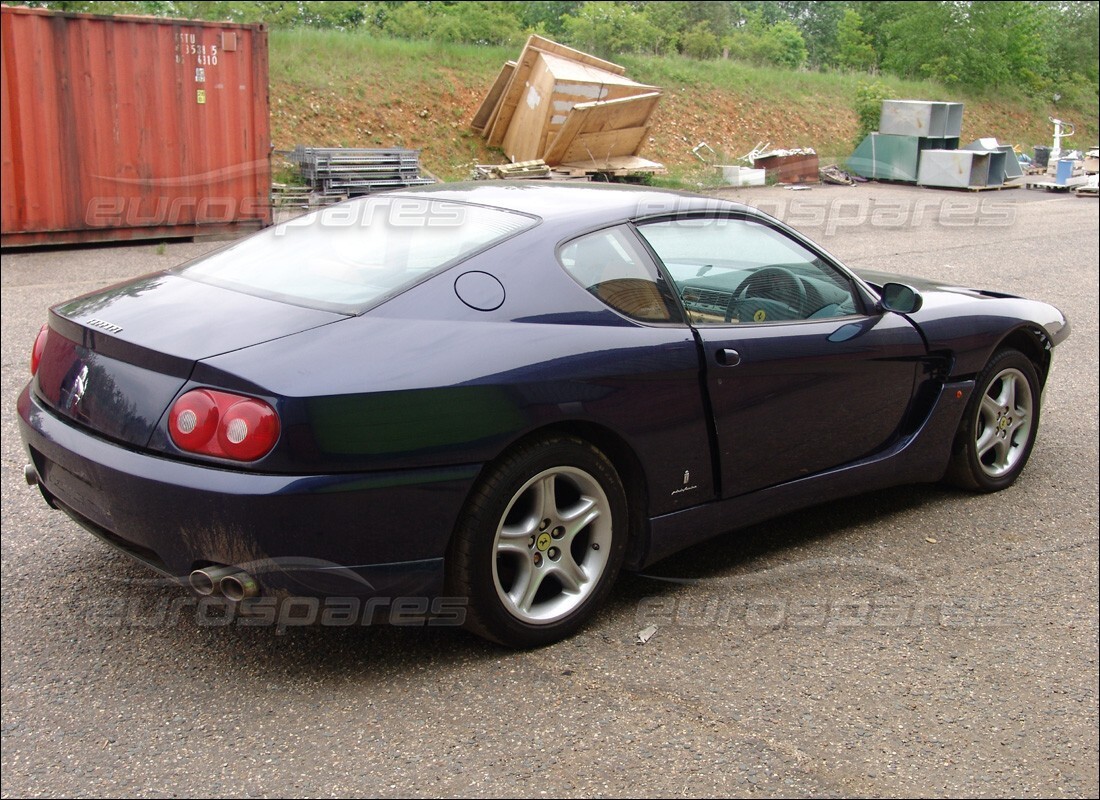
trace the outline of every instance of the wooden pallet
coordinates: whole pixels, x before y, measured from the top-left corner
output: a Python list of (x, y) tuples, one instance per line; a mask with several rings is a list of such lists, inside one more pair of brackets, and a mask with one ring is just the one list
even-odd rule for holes
[(309, 207), (311, 193), (308, 187), (300, 186), (290, 186), (283, 184), (273, 184), (271, 188), (271, 205), (276, 208), (289, 207)]
[(474, 178), (478, 180), (506, 180), (529, 179), (542, 179), (551, 177), (551, 170), (542, 160), (533, 160), (532, 161), (498, 164), (475, 164), (474, 169)]
[[(989, 191), (997, 191), (1022, 188), (1022, 184), (1016, 183), (1004, 184), (993, 186), (977, 186), (959, 187), (960, 191), (980, 192)], [(937, 187), (941, 189), (946, 187)]]
[(579, 162), (559, 164), (555, 169), (574, 174), (599, 175), (609, 177), (625, 177), (642, 174), (663, 174), (666, 170), (662, 164), (635, 156), (612, 156), (612, 157)]
[(1073, 190), (1085, 184), (1087, 179), (1082, 177), (1072, 177), (1064, 184), (1055, 183), (1053, 180), (1043, 179), (1027, 178), (1025, 183), (1027, 189), (1038, 188), (1042, 188), (1048, 191), (1056, 191), (1063, 192)]

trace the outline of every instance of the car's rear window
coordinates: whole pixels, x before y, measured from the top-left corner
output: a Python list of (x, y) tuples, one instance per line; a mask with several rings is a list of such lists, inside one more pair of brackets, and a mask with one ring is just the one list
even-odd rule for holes
[(537, 223), (537, 219), (523, 214), (451, 201), (404, 196), (378, 196), (335, 205), (278, 225), (179, 269), (182, 276), (247, 293), (300, 305), (351, 314), (358, 314), (461, 260)]

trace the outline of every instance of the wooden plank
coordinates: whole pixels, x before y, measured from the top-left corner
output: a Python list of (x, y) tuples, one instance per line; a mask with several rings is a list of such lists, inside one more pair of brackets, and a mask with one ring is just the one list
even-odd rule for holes
[(525, 90), (530, 73), (539, 55), (539, 51), (526, 45), (516, 63), (516, 67), (497, 106), (496, 115), (489, 128), (489, 133), (486, 138), (489, 146), (500, 146), (506, 135), (517, 106)]
[(590, 160), (586, 163), (566, 163), (554, 167), (555, 171), (560, 170), (564, 171), (568, 170), (571, 174), (581, 171), (588, 173), (609, 173), (615, 175), (625, 175), (640, 172), (662, 172), (666, 169), (662, 164), (635, 156), (617, 156), (606, 159), (601, 163), (595, 166)]
[[(611, 86), (627, 87), (627, 94), (639, 94), (645, 91), (653, 91), (656, 87), (643, 85), (625, 76), (565, 58), (539, 49), (540, 54), (559, 82), (569, 84)], [(587, 96), (578, 98), (577, 102), (595, 101), (609, 98), (605, 96)]]
[(552, 112), (552, 97), (556, 78), (550, 71), (540, 52), (527, 78), (525, 88), (514, 112), (501, 146), (506, 156), (515, 162), (539, 158), (542, 152), (542, 143)]
[(516, 61), (506, 61), (471, 122), (471, 126), (477, 133), (482, 134), (494, 113), (516, 67)]
[(655, 110), (661, 94), (654, 92), (595, 103), (586, 125), (585, 132), (613, 130), (647, 125), (650, 118)]
[(531, 35), (524, 47), (535, 47), (546, 52), (620, 75), (624, 75), (626, 71), (625, 67), (599, 58), (575, 49), (566, 46), (537, 35)]
[(577, 163), (588, 162), (598, 164), (606, 162), (611, 157), (636, 155), (644, 142), (649, 130), (648, 126), (644, 127), (585, 133), (576, 136), (564, 153), (559, 163)]
[[(558, 133), (542, 157), (551, 165), (576, 160), (584, 155), (577, 155), (573, 146), (576, 139), (582, 135), (621, 130), (631, 131), (646, 127), (660, 97), (660, 92), (650, 92), (644, 94), (612, 100), (577, 104), (573, 108)], [(625, 137), (610, 155), (636, 155), (641, 142), (630, 142), (629, 137)], [(635, 149), (626, 150), (628, 144)]]
[(550, 165), (561, 163), (566, 152), (575, 139), (585, 130), (589, 116), (596, 103), (587, 103), (574, 106), (569, 113), (564, 123), (541, 157)]

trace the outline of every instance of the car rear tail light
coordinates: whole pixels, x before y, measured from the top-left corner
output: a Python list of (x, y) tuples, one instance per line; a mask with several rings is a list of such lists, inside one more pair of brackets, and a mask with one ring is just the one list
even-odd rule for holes
[(37, 335), (32, 350), (30, 368), (32, 377), (37, 373), (45, 347), (48, 336), (49, 328), (48, 324), (44, 324)]
[(274, 409), (265, 402), (254, 398), (208, 389), (191, 390), (177, 400), (169, 414), (169, 433), (174, 443), (183, 450), (199, 454), (242, 461), (255, 461), (270, 452), (278, 439), (280, 430), (279, 418)]

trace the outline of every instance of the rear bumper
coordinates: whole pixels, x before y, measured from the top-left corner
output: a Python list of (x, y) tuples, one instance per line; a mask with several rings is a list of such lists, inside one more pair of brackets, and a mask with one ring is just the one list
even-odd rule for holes
[(196, 567), (213, 563), (239, 566), (257, 577), (267, 592), (287, 592), (296, 595), (374, 597), (436, 596), (442, 588), (443, 558), (451, 532), (481, 465), (385, 472), (329, 475), (255, 474), (172, 460), (115, 444), (56, 417), (26, 388), (18, 399), (20, 430), (45, 499), (105, 541), (166, 574), (183, 579)]

